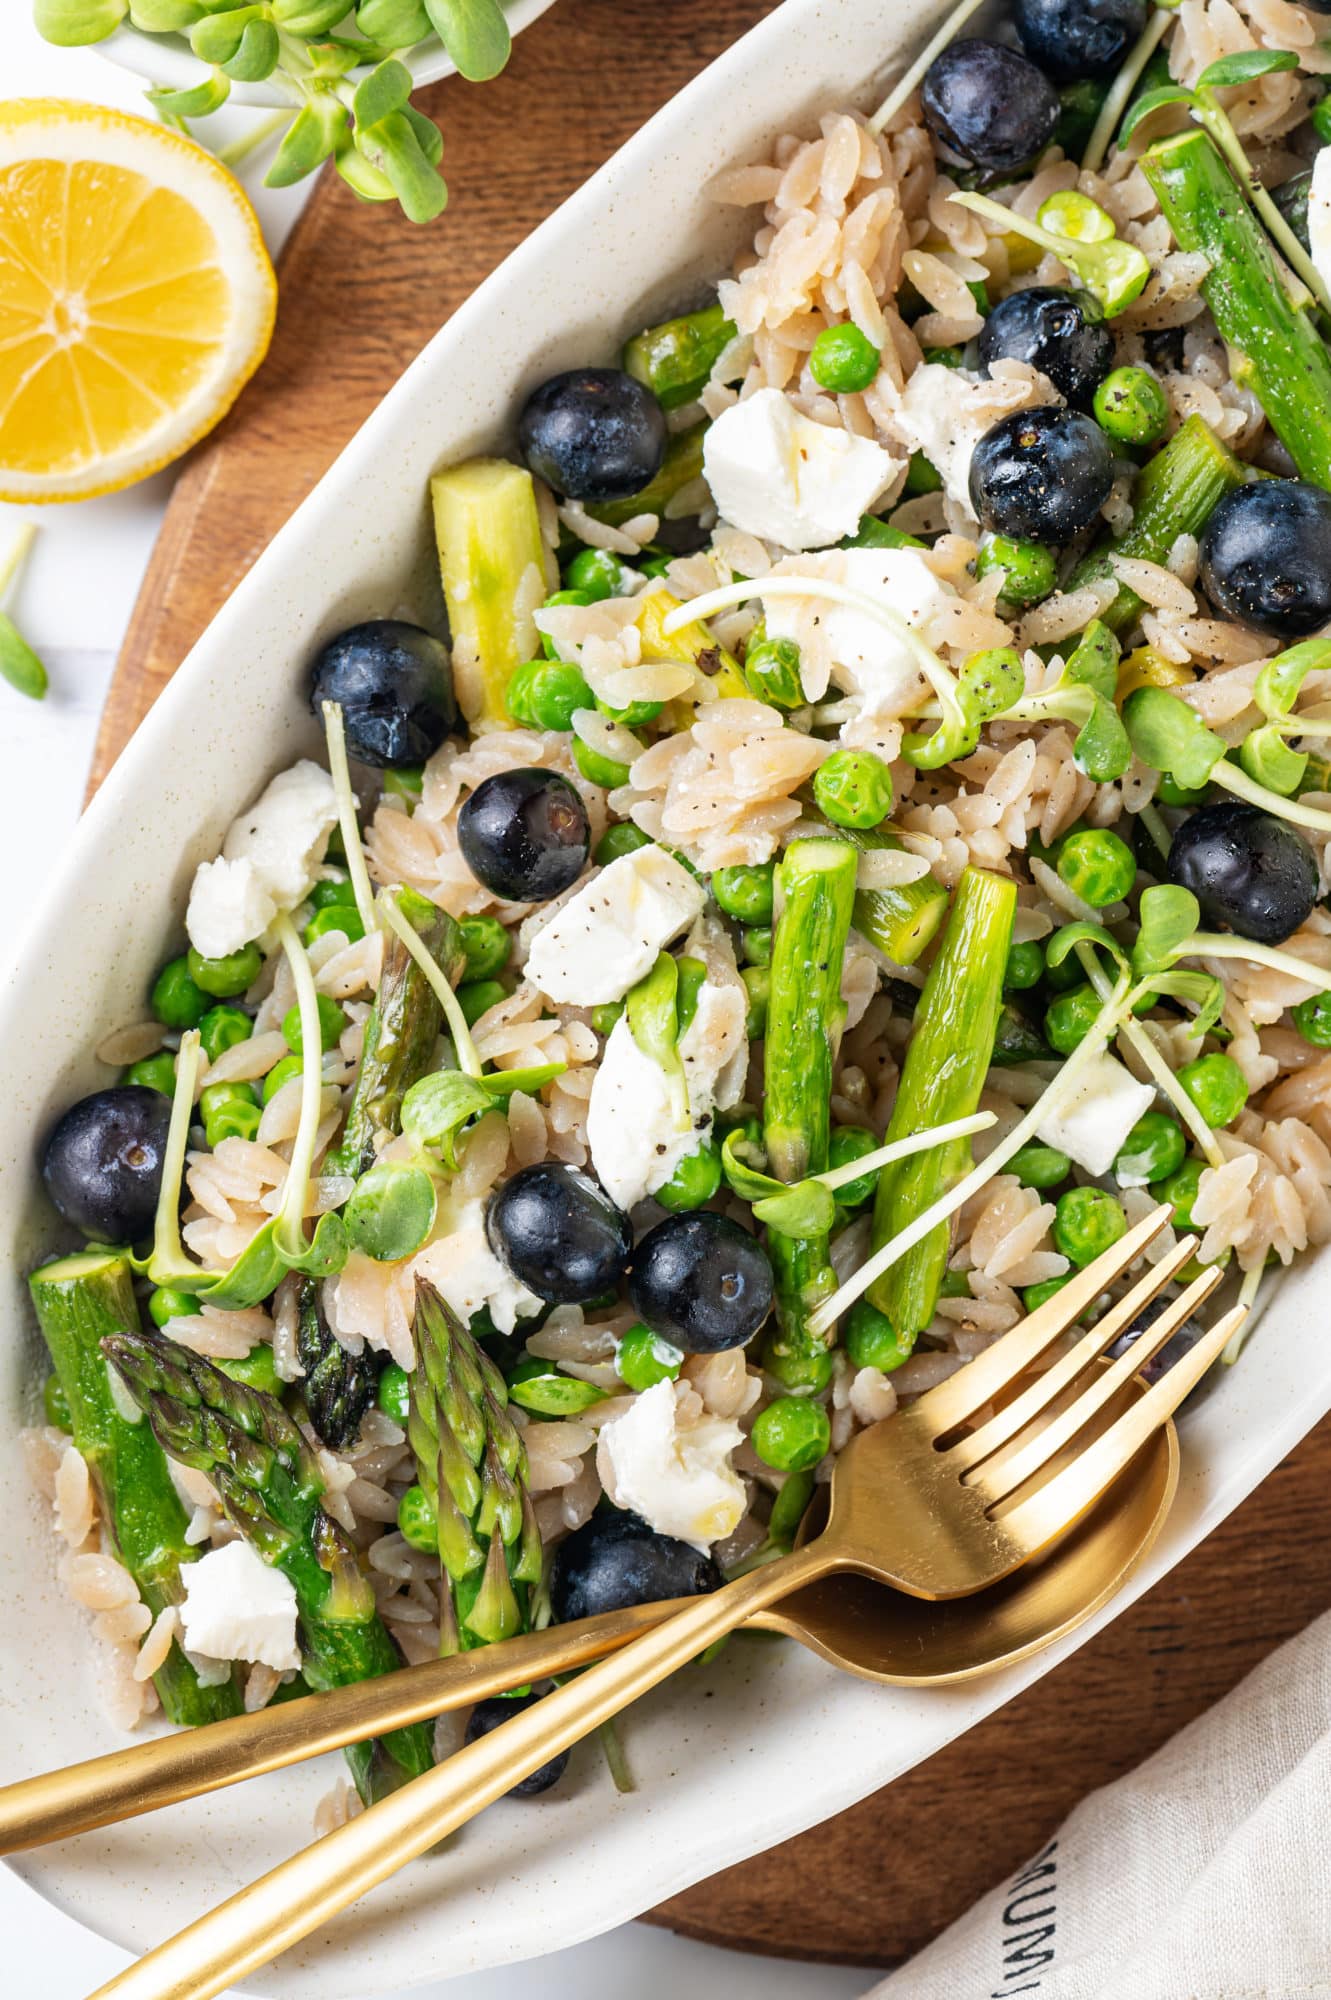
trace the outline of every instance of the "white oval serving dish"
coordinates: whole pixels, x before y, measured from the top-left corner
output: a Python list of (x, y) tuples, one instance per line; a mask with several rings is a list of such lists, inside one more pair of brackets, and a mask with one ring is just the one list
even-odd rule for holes
[[(939, 0), (901, 0), (889, 19), (880, 0), (788, 0), (663, 111), (487, 281), (421, 355), (287, 525), (186, 660), (89, 808), (0, 1002), (0, 1230), (5, 1272), (0, 1421), (7, 1438), (32, 1417), (41, 1368), (22, 1275), (62, 1238), (40, 1195), (33, 1163), (40, 1134), (71, 1097), (110, 1080), (90, 1051), (111, 1026), (142, 1018), (149, 977), (175, 938), (192, 869), (274, 770), (318, 742), (301, 694), (304, 665), (317, 641), (349, 623), (412, 603), (437, 614), (425, 482), (436, 465), (504, 443), (521, 397), (544, 375), (579, 362), (612, 358), (623, 335), (698, 297), (726, 266), (751, 218), (711, 207), (703, 186), (718, 168), (755, 156), (775, 134), (841, 103), (874, 104), (897, 48), (914, 49), (945, 10)], [(626, 1726), (638, 1791), (618, 1797), (594, 1749), (581, 1752), (570, 1784), (542, 1802), (502, 1804), (260, 1977), (270, 2000), (348, 2000), (551, 1951), (613, 1926), (705, 1876), (835, 1813), (917, 1763), (1043, 1674), (1177, 1561), (1261, 1480), (1331, 1404), (1331, 1345), (1325, 1338), (1324, 1267), (1307, 1262), (1291, 1275), (1241, 1363), (1188, 1420), (1180, 1497), (1152, 1557), (1113, 1604), (1055, 1648), (983, 1682), (931, 1692), (880, 1689), (843, 1677), (794, 1644), (740, 1640), (707, 1670), (692, 1669), (633, 1712)], [(312, 1806), (341, 1768), (326, 1761), (19, 1858), (15, 1866), (48, 1899), (124, 1947), (142, 1949), (308, 1840)], [(0, 1781), (118, 1747), (96, 1704), (91, 1636), (60, 1590), (50, 1522), (13, 1447), (0, 1454), (2, 1715)]]

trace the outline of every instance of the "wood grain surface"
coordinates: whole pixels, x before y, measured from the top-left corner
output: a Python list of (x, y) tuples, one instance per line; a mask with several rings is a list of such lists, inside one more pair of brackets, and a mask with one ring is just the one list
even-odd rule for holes
[[(110, 692), (91, 781), (94, 786), (212, 614), (416, 351), (502, 257), (696, 71), (769, 9), (747, 0), (563, 0), (520, 39), (505, 77), (481, 88), (451, 80), (425, 94), (445, 132), (452, 207), (441, 223), (421, 232), (386, 210), (363, 208), (333, 175), (322, 179), (285, 249), (277, 333), (268, 360), (225, 424), (192, 456), (179, 480)], [(1157, 1589), (1038, 1685), (928, 1763), (836, 1819), (705, 1882), (653, 1912), (653, 1921), (734, 1948), (880, 1966), (909, 1954), (1031, 1854), (1077, 1800), (1130, 1768), (1229, 1689), (1263, 1656), (1331, 1603), (1331, 1424), (1323, 1424), (1230, 1521)]]

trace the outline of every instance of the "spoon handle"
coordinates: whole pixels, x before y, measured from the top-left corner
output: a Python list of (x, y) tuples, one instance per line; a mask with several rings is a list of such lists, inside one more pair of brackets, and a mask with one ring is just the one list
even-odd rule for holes
[(269, 1872), (99, 1989), (92, 2000), (210, 2000), (328, 1922), (341, 1910), (482, 1810), (517, 1782), (598, 1727), (768, 1603), (840, 1566), (834, 1553), (818, 1542), (690, 1603), (659, 1626)]
[(459, 1708), (529, 1681), (571, 1671), (601, 1658), (667, 1619), (685, 1600), (667, 1600), (557, 1626), (446, 1659), (428, 1661), (382, 1677), (271, 1706), (259, 1712), (168, 1735), (0, 1788), (0, 1853), (12, 1853), (142, 1814)]

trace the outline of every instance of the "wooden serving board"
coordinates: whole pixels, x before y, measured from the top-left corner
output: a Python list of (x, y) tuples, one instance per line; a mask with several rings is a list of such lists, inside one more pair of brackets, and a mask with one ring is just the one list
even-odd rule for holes
[[(445, 131), (452, 206), (443, 221), (421, 232), (386, 210), (362, 208), (334, 176), (323, 177), (282, 258), (279, 322), (269, 358), (227, 422), (193, 455), (180, 477), (109, 694), (91, 780), (94, 787), (200, 631), (280, 525), (419, 348), (500, 259), (694, 73), (769, 9), (759, 0), (563, 0), (521, 37), (505, 77), (481, 88), (451, 80), (426, 94)], [(703, 1883), (653, 1912), (653, 1919), (691, 1936), (742, 1949), (882, 1967), (912, 1952), (1037, 1849), (1077, 1799), (1131, 1767), (1235, 1684), (1261, 1657), (1331, 1603), (1331, 1424), (1323, 1424), (1209, 1542), (1110, 1628), (1026, 1694), (914, 1772), (831, 1822)]]

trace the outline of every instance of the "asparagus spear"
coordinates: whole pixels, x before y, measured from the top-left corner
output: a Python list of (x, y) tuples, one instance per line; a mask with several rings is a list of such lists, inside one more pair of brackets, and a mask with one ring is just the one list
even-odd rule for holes
[(651, 327), (626, 342), (621, 361), (625, 371), (651, 389), (664, 408), (673, 408), (694, 400), (707, 383), (714, 364), (737, 330), (717, 303)]
[(304, 1371), (301, 1387), (310, 1422), (317, 1435), (332, 1449), (343, 1449), (354, 1440), (366, 1412), (376, 1398), (378, 1375), (367, 1351), (355, 1357), (333, 1336), (321, 1307), (319, 1283), (307, 1277), (300, 1282), (297, 1324), (297, 1357)]
[[(988, 871), (968, 867), (957, 886), (948, 924), (916, 1009), (914, 1025), (887, 1134), (887, 1142), (975, 1112), (993, 1054), (1016, 900), (1015, 884)], [(908, 1225), (972, 1167), (970, 1140), (955, 1140), (881, 1171), (874, 1210), (873, 1247), (878, 1249)], [(907, 1342), (928, 1326), (937, 1304), (949, 1253), (949, 1229), (942, 1223), (868, 1288), (871, 1302), (887, 1316), (900, 1338)]]
[(541, 1580), (541, 1539), (526, 1484), (526, 1458), (520, 1435), (507, 1410), (507, 1391), (502, 1375), (428, 1280), (417, 1278), (414, 1328), (418, 1359), (412, 1378), (408, 1432), (425, 1497), (434, 1510), (442, 1570), (440, 1654), (448, 1655), (514, 1636), (526, 1628), (527, 1588)]
[(508, 727), (506, 693), (513, 671), (537, 652), (539, 636), (533, 618), (555, 581), (552, 560), (542, 537), (533, 481), (528, 471), (503, 461), (482, 458), (463, 463), (431, 478), (431, 494), (440, 568), (453, 645), (453, 674), (458, 700), (470, 725)]
[[(1063, 586), (1065, 592), (1111, 575), (1110, 555), (1164, 562), (1177, 538), (1182, 534), (1199, 535), (1223, 494), (1244, 482), (1247, 471), (1199, 415), (1193, 414), (1141, 472), (1133, 495), (1134, 517), (1124, 537), (1093, 549), (1075, 568)], [(1100, 615), (1103, 622), (1118, 633), (1135, 623), (1145, 608), (1143, 600), (1121, 583), (1116, 597)]]
[[(791, 843), (776, 873), (777, 903), (764, 1055), (764, 1139), (770, 1172), (788, 1184), (827, 1169), (832, 1071), (845, 1013), (840, 992), (844, 951), (855, 899), (856, 848), (841, 839), (816, 837)], [(767, 1234), (775, 1281), (777, 1324), (767, 1343), (765, 1366), (789, 1387), (817, 1388), (826, 1381), (829, 1364), (827, 1338), (809, 1334), (808, 1314), (837, 1287), (825, 1236), (798, 1239), (773, 1230)]]
[(1254, 391), (1270, 423), (1304, 478), (1331, 487), (1331, 357), (1306, 310), (1291, 303), (1269, 240), (1212, 139), (1204, 131), (1190, 130), (1159, 142), (1144, 155), (1141, 165), (1182, 250), (1204, 253), (1211, 267), (1201, 289), (1228, 349), (1233, 380)]
[[(853, 927), (897, 965), (912, 966), (932, 941), (947, 914), (949, 891), (929, 873), (913, 882), (893, 887), (855, 892)], [(860, 853), (888, 850), (903, 851), (903, 843), (888, 828), (838, 829), (838, 837), (850, 843)], [(809, 817), (822, 818), (810, 805)]]
[[(233, 1381), (212, 1364), (163, 1336), (124, 1331), (106, 1336), (101, 1343), (168, 1455), (209, 1475), (232, 1523), (266, 1561), (287, 1574), (297, 1594), (304, 1679), (318, 1692), (396, 1671), (402, 1661), (375, 1608), (373, 1592), (355, 1551), (339, 1526), (319, 1507), (324, 1482), (314, 1452), (276, 1397)], [(431, 1729), (415, 1725), (349, 1748), (345, 1753), (360, 1795), (368, 1804), (428, 1769), (433, 1761)]]
[[(402, 1100), (408, 1088), (429, 1070), (442, 1021), (440, 1004), (423, 972), (398, 935), (388, 929), (379, 991), (366, 1022), (361, 1060), (341, 1140), (323, 1171), (360, 1176), (375, 1162), (378, 1135), (394, 1136), (399, 1130)], [(398, 889), (397, 902), (452, 986), (459, 981), (465, 962), (461, 933), (453, 918), (411, 888)]]
[(619, 525), (643, 513), (669, 514), (671, 503), (682, 490), (700, 478), (703, 471), (703, 443), (708, 423), (704, 420), (686, 429), (672, 433), (668, 439), (661, 467), (649, 485), (627, 498), (588, 506), (587, 512), (596, 519), (610, 525)]
[[(161, 1447), (146, 1425), (127, 1421), (114, 1400), (100, 1343), (105, 1335), (138, 1330), (140, 1323), (127, 1256), (116, 1250), (92, 1248), (46, 1265), (31, 1274), (28, 1288), (69, 1409), (73, 1440), (88, 1464), (119, 1557), (134, 1578), (144, 1602), (155, 1615), (183, 1597), (179, 1570), (201, 1553), (184, 1540), (189, 1519), (173, 1484)], [(195, 1725), (238, 1714), (242, 1702), (234, 1680), (205, 1688), (179, 1645), (175, 1643), (153, 1679), (167, 1717), (177, 1725)]]

